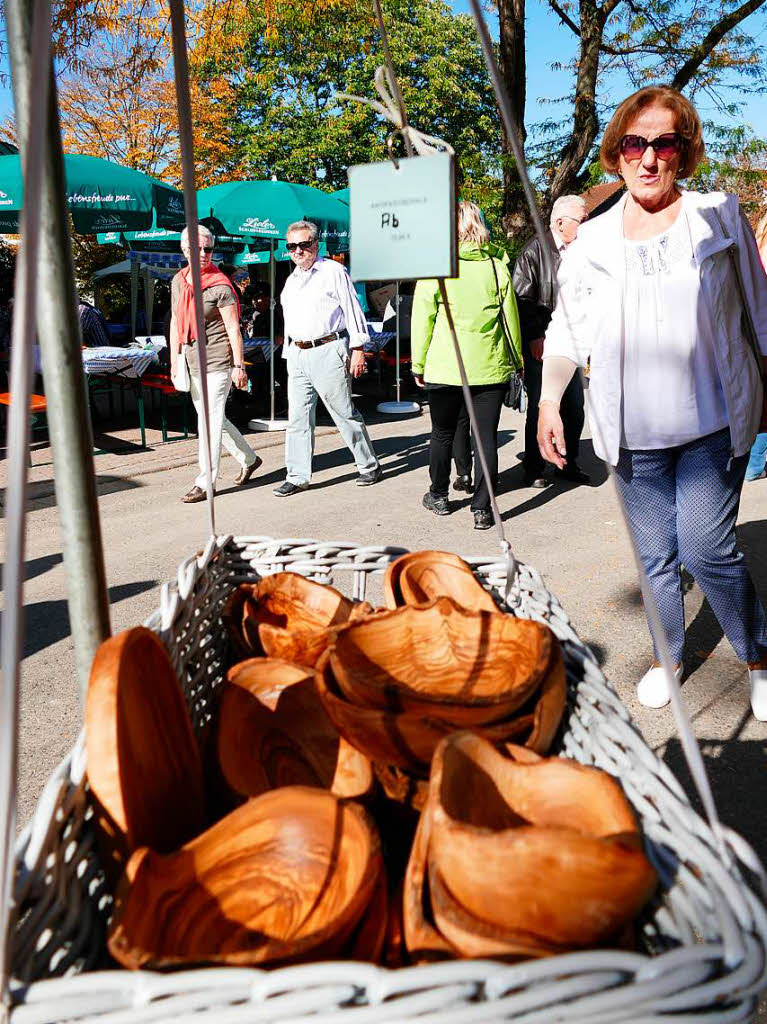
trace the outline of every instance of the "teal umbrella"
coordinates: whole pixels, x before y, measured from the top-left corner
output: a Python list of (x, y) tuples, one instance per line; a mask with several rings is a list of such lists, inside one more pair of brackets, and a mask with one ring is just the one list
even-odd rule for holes
[[(179, 229), (185, 224), (183, 196), (180, 191), (138, 171), (91, 156), (67, 154), (64, 158), (65, 185), (68, 203), (76, 231), (83, 234), (95, 234), (99, 232), (144, 230), (153, 227)], [(0, 156), (0, 233), (17, 233), (23, 198), (21, 163), (19, 155)]]
[(349, 203), (349, 189), (348, 187), (340, 189), (330, 194), (338, 200), (348, 205)]
[(349, 207), (329, 194), (309, 186), (271, 180), (259, 181), (230, 182), (198, 190), (198, 209), (201, 220), (206, 221), (215, 233), (278, 239), (285, 239), (289, 224), (305, 218), (318, 224), (322, 237), (336, 250), (347, 249), (349, 233)]

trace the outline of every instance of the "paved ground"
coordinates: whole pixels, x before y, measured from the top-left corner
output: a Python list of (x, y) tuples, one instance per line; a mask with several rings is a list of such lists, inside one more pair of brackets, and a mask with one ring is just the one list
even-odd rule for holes
[[(582, 638), (592, 645), (649, 742), (686, 779), (671, 711), (644, 710), (634, 700), (634, 686), (648, 663), (648, 639), (633, 569), (612, 491), (587, 441), (581, 465), (592, 474), (593, 487), (534, 490), (521, 488), (521, 416), (503, 410), (500, 505), (508, 535), (519, 558), (538, 567), (569, 613)], [(265, 461), (260, 473), (246, 490), (234, 489), (235, 464), (226, 457), (216, 505), (218, 532), (349, 540), (493, 555), (498, 551), (495, 534), (474, 532), (467, 499), (457, 500), (455, 514), (439, 519), (420, 506), (427, 483), (428, 415), (376, 422), (373, 404), (363, 403), (386, 476), (375, 488), (356, 488), (354, 468), (338, 434), (328, 428), (317, 438), (316, 473), (311, 491), (286, 500), (273, 496), (272, 487), (284, 478), (282, 434), (251, 436)], [(135, 444), (122, 454), (100, 454), (95, 459), (114, 631), (142, 622), (157, 604), (159, 584), (173, 577), (177, 562), (204, 543), (206, 531), (205, 505), (186, 506), (178, 500), (194, 480), (195, 441), (161, 445), (152, 452), (137, 451)], [(63, 566), (48, 447), (33, 451), (34, 494), (28, 528), (27, 633), (23, 679), (19, 819), (27, 820), (48, 774), (74, 741), (82, 720), (74, 679)], [(767, 727), (750, 716), (746, 676), (695, 586), (687, 596), (689, 676), (684, 691), (704, 753), (722, 819), (744, 835), (767, 862), (764, 786)], [(763, 599), (767, 600), (767, 480), (745, 486), (738, 533)], [(130, 441), (136, 432), (124, 431), (120, 435)]]

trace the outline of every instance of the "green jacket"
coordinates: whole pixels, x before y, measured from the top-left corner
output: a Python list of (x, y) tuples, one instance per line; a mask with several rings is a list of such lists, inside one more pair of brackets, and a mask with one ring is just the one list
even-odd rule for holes
[[(491, 244), (461, 243), (459, 249), (459, 277), (444, 281), (469, 384), (480, 385), (505, 382), (522, 366), (520, 329), (516, 300), (507, 263), (496, 256), (497, 248)], [(412, 371), (427, 383), (461, 385), (460, 374), (437, 280), (420, 280), (416, 286), (413, 302), (411, 328)], [(512, 357), (499, 314), (502, 306), (514, 353)]]

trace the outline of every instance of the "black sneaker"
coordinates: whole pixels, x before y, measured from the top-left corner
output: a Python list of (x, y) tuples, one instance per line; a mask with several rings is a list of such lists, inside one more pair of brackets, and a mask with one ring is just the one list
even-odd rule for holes
[(447, 497), (435, 495), (429, 490), (423, 497), (422, 502), (424, 507), (438, 515), (449, 515), (451, 511)]
[(286, 480), (283, 484), (273, 489), (273, 493), (277, 496), (290, 496), (305, 490), (308, 489), (308, 484), (295, 484)]
[(492, 512), (488, 509), (480, 509), (474, 511), (474, 530), (484, 530), (491, 529), (494, 524)]
[(473, 493), (474, 489), (472, 484), (471, 475), (458, 475), (453, 484), (454, 490), (469, 493)]
[(356, 484), (359, 486), (370, 486), (380, 481), (383, 476), (382, 468), (379, 465), (375, 470), (369, 473), (361, 473), (356, 480)]

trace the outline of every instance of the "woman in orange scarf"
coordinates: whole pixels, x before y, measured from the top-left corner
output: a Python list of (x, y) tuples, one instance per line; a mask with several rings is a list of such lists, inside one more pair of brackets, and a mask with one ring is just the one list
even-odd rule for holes
[[(203, 435), (202, 399), (200, 385), (199, 346), (205, 343), (206, 359), (206, 377), (210, 426), (211, 468), (214, 488), (218, 472), (221, 444), (237, 461), (240, 468), (234, 483), (238, 486), (245, 484), (263, 461), (249, 446), (240, 432), (225, 416), (225, 406), (231, 384), (243, 389), (247, 387), (242, 340), (239, 321), (239, 299), (228, 278), (213, 264), (214, 236), (207, 228), (200, 226), (198, 231), (200, 268), (202, 280), (204, 317), (204, 338), (197, 332), (190, 264), (178, 272), (172, 281), (170, 340), (171, 371), (174, 375), (178, 358), (185, 359), (189, 368), (192, 398), (198, 417), (200, 440)], [(200, 445), (200, 473), (190, 491), (181, 500), (191, 504), (205, 499), (205, 476)], [(181, 249), (188, 262), (192, 256), (186, 227), (181, 236)]]

